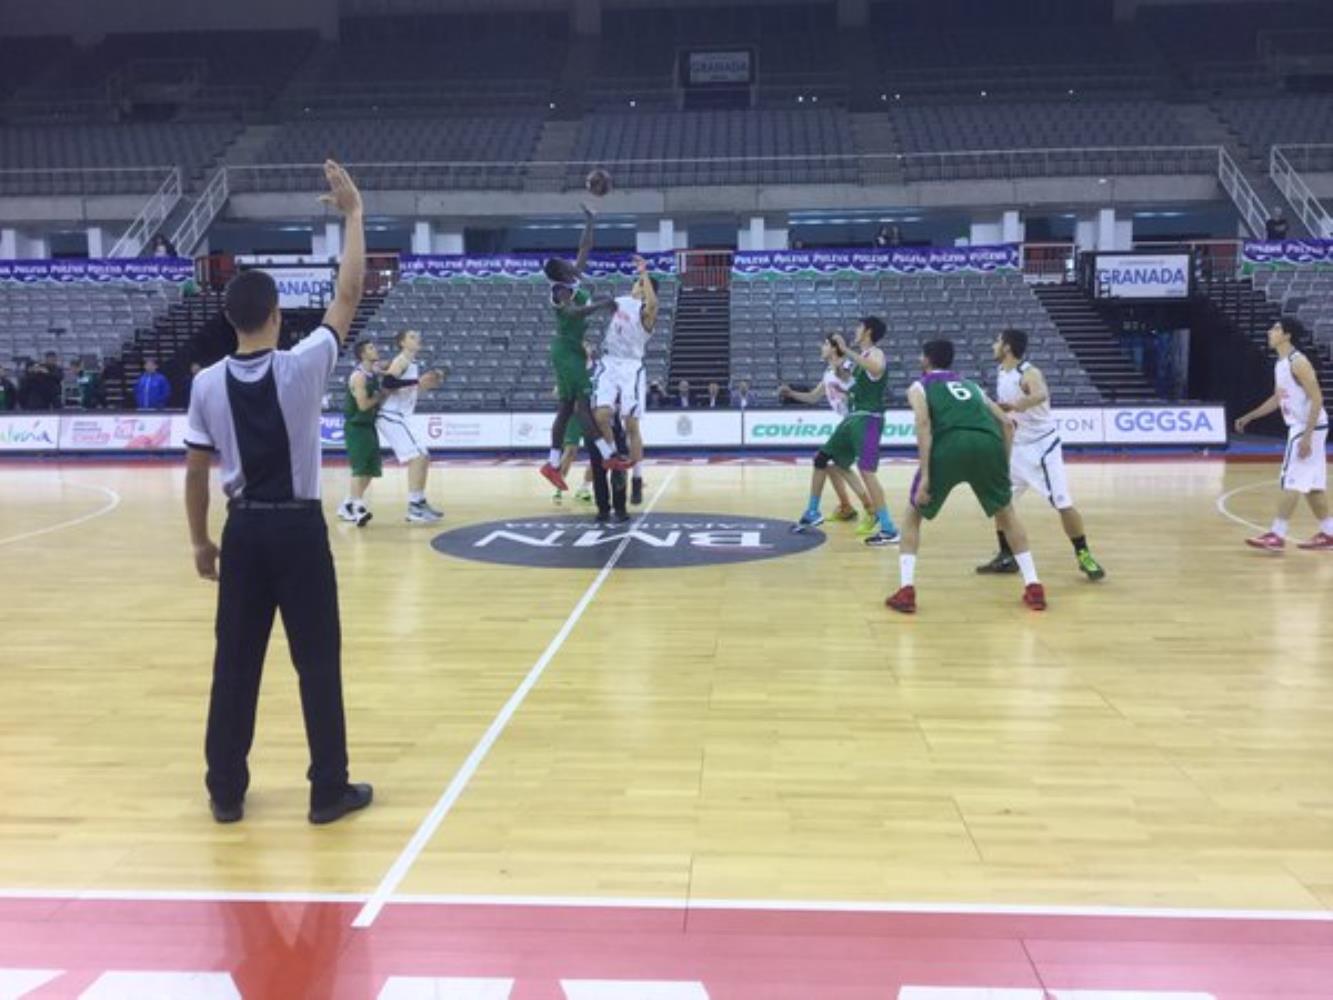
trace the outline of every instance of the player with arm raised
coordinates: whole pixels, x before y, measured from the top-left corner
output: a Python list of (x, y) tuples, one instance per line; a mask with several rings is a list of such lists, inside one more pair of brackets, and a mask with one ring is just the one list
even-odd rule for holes
[(919, 463), (903, 525), (900, 560), (901, 588), (886, 600), (887, 607), (902, 614), (916, 612), (915, 571), (922, 522), (938, 515), (954, 486), (969, 485), (988, 517), (993, 517), (1010, 542), (1025, 582), (1024, 603), (1034, 610), (1046, 609), (1045, 592), (1037, 577), (1024, 528), (1013, 509), (1008, 455), (1014, 430), (1006, 415), (977, 385), (953, 372), (954, 346), (950, 340), (928, 341), (923, 347), (923, 378), (911, 385), (908, 396), (915, 418)]
[[(1026, 360), (1028, 336), (1025, 331), (1010, 328), (1003, 331), (992, 346), (998, 364), (996, 400), (1014, 425), (1014, 439), (1010, 469), (1015, 500), (1030, 488), (1039, 494), (1058, 512), (1066, 534), (1072, 544), (1079, 569), (1092, 581), (1103, 579), (1106, 572), (1089, 550), (1082, 516), (1073, 503), (1065, 472), (1061, 439), (1050, 405), (1048, 386), (1040, 369)], [(1005, 534), (997, 530), (1000, 551), (988, 562), (977, 567), (978, 574), (1017, 573), (1018, 567)]]
[(1319, 524), (1319, 530), (1309, 541), (1298, 544), (1304, 550), (1333, 551), (1333, 518), (1330, 518), (1326, 492), (1327, 474), (1326, 451), (1329, 423), (1319, 382), (1314, 367), (1296, 344), (1306, 342), (1306, 330), (1299, 321), (1284, 317), (1276, 322), (1268, 332), (1269, 347), (1279, 355), (1275, 365), (1275, 391), (1266, 401), (1236, 421), (1236, 430), (1240, 434), (1250, 422), (1280, 409), (1288, 428), (1288, 441), (1279, 479), (1282, 494), (1276, 516), (1269, 531), (1245, 541), (1252, 547), (1275, 553), (1284, 551), (1290, 519), (1303, 495)]
[(440, 371), (421, 372), (417, 357), (421, 347), (421, 334), (414, 330), (402, 330), (394, 337), (398, 352), (382, 379), (383, 386), (390, 394), (380, 407), (376, 427), (393, 450), (398, 461), (408, 467), (408, 505), (405, 519), (413, 524), (439, 521), (444, 515), (427, 502), (425, 492), (430, 465), (429, 451), (411, 426), (420, 390), (432, 390), (442, 384), (445, 374)]
[(647, 343), (654, 331), (659, 308), (657, 280), (648, 274), (647, 263), (642, 257), (634, 257), (637, 278), (630, 294), (615, 299), (616, 309), (604, 336), (594, 396), (596, 421), (601, 436), (614, 438), (613, 420), (617, 414), (621, 418), (628, 438), (629, 457), (634, 469), (631, 490), (631, 503), (641, 504), (643, 484), (639, 466), (644, 458), (640, 419), (644, 411), (647, 392), (644, 359)]
[[(824, 399), (840, 420), (849, 414), (848, 398), (854, 382), (850, 364), (839, 357), (831, 335), (820, 344), (820, 356), (827, 366), (820, 382), (811, 391), (797, 391), (784, 384), (779, 389), (779, 397), (814, 406)], [(852, 504), (850, 493), (854, 491), (864, 510), (856, 532), (864, 537), (873, 534), (877, 527), (873, 504), (862, 484), (835, 464), (830, 464), (827, 469), (839, 500), (839, 507), (834, 516), (835, 520), (849, 521), (858, 517)]]
[(577, 417), (587, 437), (595, 440), (602, 461), (615, 472), (630, 468), (629, 458), (617, 454), (612, 436), (600, 432), (591, 410), (592, 383), (588, 372), (584, 340), (590, 319), (600, 313), (612, 313), (617, 307), (613, 297), (594, 298), (590, 290), (580, 284), (593, 243), (595, 215), (584, 205), (586, 222), (577, 257), (574, 262), (554, 257), (545, 261), (544, 272), (551, 284), (551, 300), (556, 322), (556, 332), (551, 344), (551, 361), (555, 372), (559, 405), (553, 426), (549, 460), (539, 471), (556, 489), (566, 493), (568, 486), (558, 468), (563, 448), (566, 428), (571, 418)]

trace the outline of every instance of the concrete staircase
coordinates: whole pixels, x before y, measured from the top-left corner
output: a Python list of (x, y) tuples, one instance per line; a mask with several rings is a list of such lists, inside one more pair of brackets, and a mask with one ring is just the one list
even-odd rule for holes
[(528, 167), (524, 182), (524, 190), (539, 192), (559, 191), (564, 188), (567, 168), (565, 164), (573, 158), (581, 124), (576, 120), (551, 120), (546, 122), (532, 158), (534, 163)]
[(853, 113), (850, 117), (854, 148), (860, 153), (877, 158), (859, 164), (859, 179), (862, 184), (900, 183), (902, 179), (902, 166), (895, 156), (901, 149), (896, 130), (889, 115), (883, 111)]
[(669, 368), (669, 383), (672, 388), (682, 379), (688, 379), (694, 392), (702, 391), (709, 382), (716, 381), (725, 387), (729, 377), (730, 363), (730, 292), (728, 288), (681, 288), (677, 301)]

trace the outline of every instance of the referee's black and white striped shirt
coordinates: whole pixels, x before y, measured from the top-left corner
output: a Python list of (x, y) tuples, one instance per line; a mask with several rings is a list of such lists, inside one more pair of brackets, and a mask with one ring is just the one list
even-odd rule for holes
[(321, 403), (336, 362), (340, 344), (333, 331), (322, 325), (290, 351), (267, 350), (242, 356), (232, 355), (198, 373), (193, 383), (185, 442), (190, 448), (216, 451), (219, 455), (222, 488), (229, 498), (263, 501), (318, 500), (320, 496), (321, 440)]

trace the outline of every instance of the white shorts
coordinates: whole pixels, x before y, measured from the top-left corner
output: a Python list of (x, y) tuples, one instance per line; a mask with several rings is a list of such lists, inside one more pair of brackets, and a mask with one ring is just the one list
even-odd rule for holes
[(1011, 457), (1011, 480), (1016, 500), (1030, 487), (1058, 510), (1072, 508), (1074, 504), (1068, 487), (1062, 452), (1062, 443), (1057, 433), (1034, 442), (1014, 445)]
[(642, 362), (608, 357), (602, 361), (597, 370), (594, 397), (594, 408), (610, 408), (616, 410), (622, 418), (640, 418), (644, 412), (646, 399), (646, 369)]
[(420, 456), (428, 456), (429, 452), (426, 446), (418, 440), (410, 425), (410, 418), (398, 413), (386, 413), (382, 411), (377, 417), (376, 428), (381, 438), (389, 445), (399, 463), (405, 464)]
[(1298, 441), (1304, 431), (1299, 428), (1291, 428), (1280, 476), (1280, 485), (1283, 490), (1305, 494), (1326, 490), (1327, 478), (1326, 450), (1328, 434), (1328, 426), (1314, 429), (1312, 436), (1312, 448), (1308, 457), (1302, 459), (1298, 454)]

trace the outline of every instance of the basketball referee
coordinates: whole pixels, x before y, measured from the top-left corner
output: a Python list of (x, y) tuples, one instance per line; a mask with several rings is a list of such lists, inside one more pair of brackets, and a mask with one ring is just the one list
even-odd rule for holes
[[(310, 823), (326, 824), (371, 804), (372, 786), (349, 783), (340, 658), (341, 639), (336, 577), (320, 500), (321, 401), (362, 295), (365, 266), (364, 221), (361, 194), (342, 167), (329, 160), (323, 168), (330, 192), (320, 198), (345, 216), (345, 243), (334, 300), (317, 329), (290, 351), (276, 351), (281, 323), (277, 289), (272, 277), (258, 270), (239, 273), (225, 289), (224, 311), (237, 332), (238, 352), (199, 373), (194, 382), (188, 417), (186, 507), (198, 575), (218, 582), (215, 659), (206, 738), (207, 786), (213, 818), (223, 824), (242, 819), (262, 669), (275, 613), (280, 610), (297, 674), (310, 756)], [(216, 455), (229, 511), (219, 550), (208, 530), (209, 473)]]

